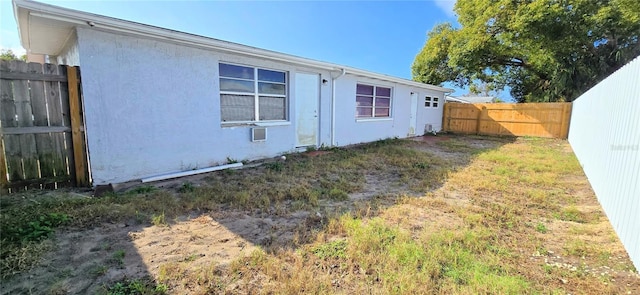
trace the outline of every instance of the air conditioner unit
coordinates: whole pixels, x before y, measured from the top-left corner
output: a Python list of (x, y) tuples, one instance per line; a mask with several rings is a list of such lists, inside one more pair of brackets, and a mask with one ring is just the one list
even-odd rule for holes
[(266, 128), (262, 127), (263, 128), (251, 128), (251, 138), (252, 142), (257, 142), (266, 141), (267, 137), (267, 132)]
[(433, 128), (432, 124), (426, 124), (425, 127), (425, 133), (429, 133), (433, 132)]

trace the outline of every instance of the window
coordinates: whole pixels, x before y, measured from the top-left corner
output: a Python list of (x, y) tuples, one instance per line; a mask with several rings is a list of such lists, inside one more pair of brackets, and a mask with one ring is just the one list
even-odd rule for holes
[(281, 121), (286, 120), (287, 91), (286, 72), (276, 71), (250, 67), (219, 63), (220, 83), (220, 96), (221, 114), (222, 122), (242, 122), (265, 121)]
[(391, 88), (367, 85), (361, 84), (357, 84), (356, 95), (356, 118), (367, 118), (390, 117), (391, 101)]
[(437, 108), (439, 103), (439, 99), (438, 97), (434, 97), (426, 96), (425, 99), (425, 108)]

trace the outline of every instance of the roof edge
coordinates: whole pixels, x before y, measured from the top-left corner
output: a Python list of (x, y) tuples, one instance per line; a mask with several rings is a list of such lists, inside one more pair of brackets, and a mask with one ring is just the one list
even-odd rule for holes
[(311, 59), (226, 41), (150, 25), (115, 18), (76, 10), (61, 7), (29, 0), (12, 0), (21, 43), (24, 48), (29, 50), (27, 42), (23, 37), (24, 29), (19, 19), (19, 9), (28, 10), (28, 15), (35, 13), (42, 17), (46, 17), (73, 24), (78, 27), (95, 28), (110, 32), (131, 34), (189, 46), (211, 49), (228, 52), (275, 60), (283, 62), (334, 71), (346, 70), (347, 74), (357, 75), (425, 89), (448, 93), (455, 90), (438, 86), (355, 68)]

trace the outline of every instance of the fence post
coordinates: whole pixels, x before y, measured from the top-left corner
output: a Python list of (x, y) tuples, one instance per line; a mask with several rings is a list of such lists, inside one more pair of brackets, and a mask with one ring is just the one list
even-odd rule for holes
[(448, 122), (447, 117), (449, 117), (449, 113), (450, 109), (449, 104), (445, 103), (443, 109), (442, 126), (443, 126), (442, 128), (445, 132), (449, 130), (449, 126)]
[(569, 127), (571, 117), (572, 103), (567, 103), (563, 105), (562, 116), (562, 120), (560, 134), (560, 138), (563, 139), (568, 139)]
[(485, 106), (482, 106), (482, 108), (477, 108), (478, 112), (478, 114), (476, 122), (476, 135), (478, 135), (480, 134), (480, 130), (482, 114), (483, 112), (486, 108)]
[(7, 170), (6, 162), (5, 157), (4, 143), (3, 136), (4, 135), (0, 134), (0, 184), (0, 188), (4, 190), (8, 185)]
[(77, 67), (67, 66), (67, 74), (69, 98), (70, 117), (72, 133), (73, 151), (76, 175), (76, 186), (88, 186), (89, 184), (88, 178), (87, 157), (85, 151), (85, 145), (82, 119), (81, 114), (81, 102), (78, 89), (78, 82)]

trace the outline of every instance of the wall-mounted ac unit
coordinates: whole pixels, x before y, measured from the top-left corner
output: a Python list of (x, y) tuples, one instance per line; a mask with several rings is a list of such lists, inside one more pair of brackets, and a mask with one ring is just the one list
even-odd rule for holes
[(252, 142), (257, 142), (266, 141), (267, 137), (267, 132), (266, 128), (262, 127), (258, 128), (251, 128), (251, 138)]

